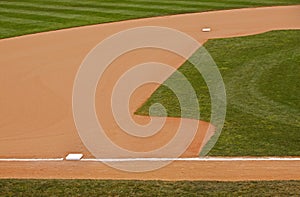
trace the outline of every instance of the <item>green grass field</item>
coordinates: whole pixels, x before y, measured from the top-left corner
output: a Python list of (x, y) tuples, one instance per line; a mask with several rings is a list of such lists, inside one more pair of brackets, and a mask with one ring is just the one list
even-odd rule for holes
[[(225, 126), (224, 130), (218, 142), (209, 155), (300, 155), (299, 117), (300, 105), (299, 77), (300, 49), (297, 45), (300, 40), (299, 31), (279, 31), (254, 36), (226, 39), (210, 40), (205, 46), (216, 61), (224, 78), (228, 97), (228, 108)], [(296, 4), (300, 4), (300, 0), (207, 0), (203, 1), (195, 0), (126, 0), (122, 1), (118, 0), (80, 0), (0, 0), (0, 39), (39, 32), (78, 26), (154, 16), (235, 8)], [(220, 182), (184, 181), (176, 182), (150, 181), (70, 180), (32, 180), (2, 179), (0, 183), (0, 196), (229, 196), (297, 196), (300, 192), (300, 181)], [(207, 89), (201, 77), (196, 75), (192, 65), (187, 62), (179, 70), (187, 76), (195, 87), (201, 107), (201, 117), (205, 120), (209, 120), (210, 101), (207, 95)], [(169, 101), (175, 96), (162, 86), (155, 92), (151, 98), (137, 113), (146, 114), (150, 103), (160, 101), (167, 107), (170, 116), (179, 116), (178, 108), (170, 106), (177, 104)]]
[(0, 39), (10, 37), (39, 32), (78, 26), (101, 23), (148, 17), (183, 13), (236, 8), (251, 7), (279, 5), (300, 4), (300, 0), (225, 0), (221, 1), (217, 0), (207, 0), (203, 1), (197, 0), (155, 0), (151, 1), (145, 0), (125, 0), (123, 1), (117, 0), (45, 0), (0, 0)]
[(0, 180), (0, 196), (83, 196), (228, 196), (230, 193), (230, 196), (297, 196), (300, 192), (300, 181), (278, 181), (244, 182), (225, 182), (181, 181), (177, 182), (155, 181), (123, 181), (101, 180), (18, 180)]
[[(214, 59), (219, 68), (223, 78), (225, 85), (227, 97), (227, 110), (225, 126), (217, 143), (208, 155), (245, 156), (287, 156), (300, 156), (300, 83), (299, 79), (300, 75), (300, 31), (296, 30), (290, 31), (275, 31), (253, 36), (223, 39), (210, 40), (204, 45)], [(193, 86), (198, 96), (201, 114), (201, 119), (209, 121), (210, 113), (210, 100), (207, 87), (201, 76), (190, 62), (187, 62), (178, 70), (183, 73)], [(178, 101), (176, 97), (167, 87), (162, 85), (151, 97), (136, 113), (147, 116), (149, 106), (157, 102), (162, 104), (167, 110), (169, 116), (180, 117), (180, 109)], [(168, 83), (176, 83), (179, 79), (174, 76), (170, 76)]]

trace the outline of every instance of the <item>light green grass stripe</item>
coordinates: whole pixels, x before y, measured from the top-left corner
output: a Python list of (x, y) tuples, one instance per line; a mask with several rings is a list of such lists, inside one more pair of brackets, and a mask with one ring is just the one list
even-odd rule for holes
[(18, 32), (18, 30), (6, 27), (3, 27), (1, 24), (0, 29), (1, 34), (0, 35), (3, 34), (10, 34)]
[[(185, 9), (188, 7), (194, 8), (203, 6), (204, 7), (208, 6), (212, 8), (215, 7), (225, 7), (223, 8), (230, 7), (241, 7), (246, 5), (244, 4), (230, 3), (214, 2), (200, 1), (196, 2), (184, 1), (175, 1), (171, 2), (167, 0), (161, 0), (157, 1), (151, 2), (153, 4), (169, 6), (179, 6), (182, 8), (180, 9)], [(136, 0), (138, 1), (132, 0), (128, 0), (128, 2), (137, 2), (138, 4), (143, 3), (149, 3), (149, 1), (145, 0)]]
[[(9, 16), (9, 17), (2, 14), (0, 14), (0, 21), (8, 22), (16, 24), (30, 24), (43, 25), (44, 27), (45, 22), (41, 20), (35, 19), (28, 19), (16, 17)], [(59, 24), (55, 22), (47, 22), (49, 26), (49, 24)]]
[(9, 23), (10, 22), (2, 22), (1, 20), (0, 25), (0, 37), (4, 37), (9, 35), (13, 35), (15, 36), (19, 35), (19, 31), (22, 30), (22, 32), (28, 33), (34, 31), (36, 29), (43, 29), (47, 30), (47, 27), (45, 26), (40, 25), (22, 24), (18, 24), (16, 25), (19, 25), (19, 29), (17, 30), (13, 27), (17, 24)]
[[(223, 8), (230, 7), (243, 7), (247, 5), (243, 4), (233, 4), (214, 2), (185, 2), (181, 1), (181, 2), (176, 1), (175, 3), (171, 3), (166, 1), (154, 2), (145, 1), (139, 2), (131, 0), (124, 1), (121, 3), (117, 3), (113, 1), (106, 2), (100, 1), (102, 2), (89, 2), (85, 1), (79, 2), (75, 2), (71, 0), (66, 0), (62, 1), (56, 0), (51, 1), (43, 1), (43, 7), (49, 6), (44, 4), (53, 4), (54, 1), (61, 6), (59, 7), (66, 8), (71, 8), (75, 10), (88, 11), (99, 11), (97, 7), (97, 10), (89, 8), (92, 7), (99, 6), (100, 9), (103, 10), (106, 8), (108, 10), (118, 10), (116, 11), (104, 12), (107, 13), (123, 13), (123, 11), (129, 12), (130, 14), (126, 13), (130, 16), (132, 14), (136, 14), (140, 16), (156, 15), (160, 12), (167, 13), (179, 11), (180, 12), (184, 11), (187, 12), (195, 11), (199, 11), (199, 8), (204, 9), (216, 7), (216, 8), (225, 7)], [(23, 2), (14, 5), (20, 5), (25, 4)], [(33, 4), (39, 4), (42, 3), (38, 1)], [(79, 7), (80, 6), (90, 6), (85, 8)], [(68, 2), (68, 5), (65, 4)], [(137, 10), (141, 10), (140, 12)], [(125, 8), (127, 9), (120, 9)]]
[[(230, 7), (237, 7), (246, 6), (243, 4), (235, 4), (237, 5), (220, 3), (200, 2), (196, 4), (195, 4), (191, 2), (182, 2), (176, 1), (176, 3), (169, 3), (168, 1), (150, 2), (149, 1), (137, 2), (133, 0), (129, 0), (126, 2), (132, 3), (136, 3), (135, 7), (141, 7), (151, 9), (155, 8), (156, 9), (160, 9), (166, 11), (192, 11), (199, 10), (199, 8), (203, 9), (207, 8), (220, 7), (225, 7), (223, 8)], [(126, 5), (125, 2), (124, 5)]]
[[(184, 1), (182, 0), (171, 2), (167, 0), (157, 0), (151, 3), (154, 3), (152, 4), (169, 5), (176, 5), (180, 6), (184, 9), (189, 6), (193, 6), (196, 8), (209, 8), (210, 10), (213, 8), (218, 8), (222, 9), (235, 8), (252, 7), (261, 6), (272, 6), (279, 5), (296, 4), (300, 4), (300, 0), (296, 0), (287, 2), (281, 1), (276, 1), (272, 0), (268, 1), (252, 1), (240, 0), (236, 0), (230, 1), (232, 0), (219, 1), (213, 0), (215, 1)], [(150, 3), (146, 0), (137, 0), (139, 4), (140, 3)], [(135, 0), (127, 0), (130, 1), (135, 2)]]
[(34, 3), (20, 2), (14, 2), (0, 1), (0, 5), (7, 5), (17, 7), (17, 6), (21, 7), (47, 9), (51, 9), (55, 10), (60, 11), (66, 10), (76, 12), (81, 15), (86, 15), (83, 13), (78, 11), (89, 12), (93, 12), (100, 13), (105, 14), (103, 13), (110, 14), (120, 14), (130, 16), (142, 15), (149, 14), (154, 14), (157, 12), (144, 11), (140, 11), (125, 9), (121, 9), (116, 6), (116, 4), (114, 9), (102, 7), (100, 8), (92, 8), (94, 7), (87, 8), (70, 6), (56, 5), (46, 5), (44, 4), (42, 5)]
[[(124, 3), (117, 3), (118, 10), (120, 8), (127, 8), (127, 10), (131, 12), (132, 9), (130, 8), (137, 8), (146, 10), (159, 11), (159, 10), (161, 11), (172, 10), (176, 11), (177, 10), (182, 10), (182, 7), (171, 5), (157, 5), (153, 3), (148, 2), (147, 4), (139, 4), (136, 2), (132, 1), (128, 1)], [(104, 6), (111, 7), (113, 10), (115, 6), (116, 8), (116, 3), (114, 2), (99, 2), (98, 6)], [(158, 12), (156, 12), (151, 12), (151, 14), (154, 14)]]
[[(258, 5), (275, 4), (284, 4), (288, 3), (285, 1), (267, 0), (224, 0), (220, 1), (216, 0), (209, 1), (203, 1), (199, 0), (195, 1), (188, 0), (190, 1), (178, 0), (173, 1), (167, 0), (152, 0), (151, 2), (155, 4), (155, 3), (159, 3), (162, 2), (171, 4), (188, 5), (196, 5), (207, 4), (218, 5), (218, 3), (223, 4), (229, 4), (233, 5), (234, 4), (250, 4), (254, 5), (254, 4)], [(148, 2), (150, 1), (144, 0), (130, 0), (129, 1), (144, 2)], [(299, 0), (289, 1), (291, 2), (296, 2), (294, 3), (300, 2)]]
[[(182, 7), (178, 7), (178, 6), (175, 7), (171, 5), (156, 5), (150, 2), (146, 4), (136, 4), (138, 3), (134, 1), (132, 2), (126, 1), (115, 3), (117, 2), (105, 2), (101, 1), (93, 2), (89, 2), (85, 1), (75, 2), (71, 0), (66, 0), (62, 1), (58, 0), (53, 0), (49, 1), (45, 1), (41, 2), (39, 1), (35, 1), (35, 4), (38, 4), (43, 3), (43, 5), (56, 3), (61, 5), (65, 5), (69, 7), (73, 5), (74, 9), (81, 8), (77, 6), (84, 6), (93, 7), (97, 6), (110, 7), (110, 8), (115, 10), (117, 5), (118, 9), (123, 8), (128, 8), (125, 10), (132, 11), (131, 7), (132, 8), (136, 8), (146, 10), (155, 10), (159, 11), (160, 10), (165, 12), (167, 10), (164, 8), (169, 8), (173, 10), (182, 10)], [(154, 13), (158, 13), (156, 12), (151, 12)], [(65, 4), (69, 3), (68, 4), (68, 5)]]
[[(289, 0), (285, 2), (282, 0), (257, 0), (253, 1), (249, 0), (225, 0), (221, 1), (215, 0), (206, 0), (202, 1), (198, 0), (156, 0), (152, 1), (146, 0), (126, 0), (122, 1), (118, 0), (0, 0), (0, 14), (7, 17), (18, 18), (23, 19), (33, 20), (37, 19), (45, 22), (45, 27), (40, 27), (37, 25), (30, 29), (27, 29), (22, 26), (19, 19), (15, 22), (16, 26), (10, 25), (13, 23), (3, 23), (3, 27), (18, 29), (19, 33), (11, 34), (1, 33), (0, 38), (8, 37), (30, 33), (35, 33), (39, 31), (53, 30), (58, 29), (78, 26), (125, 20), (144, 17), (160, 16), (165, 15), (214, 10), (218, 10), (242, 7), (249, 7), (267, 5), (300, 4), (300, 0)], [(3, 21), (7, 21), (9, 19), (4, 17)]]
[[(277, 4), (287, 4), (287, 2), (285, 1), (268, 0), (262, 0), (264, 1), (258, 0), (249, 0), (249, 2), (248, 0), (249, 4), (255, 4), (259, 5), (272, 4), (272, 5)], [(229, 0), (225, 0), (225, 2), (229, 2), (238, 3), (243, 2), (244, 4), (245, 0), (232, 0), (234, 1)], [(300, 1), (299, 0), (295, 0), (293, 1), (289, 1), (291, 2), (295, 2), (295, 3), (299, 2), (300, 4)]]
[[(48, 11), (40, 11), (34, 10), (22, 9), (8, 8), (4, 8), (0, 7), (0, 12), (9, 13), (14, 13), (18, 14), (18, 13), (31, 15), (42, 16), (46, 16), (58, 18), (67, 19), (79, 19), (79, 20), (83, 18), (83, 15), (75, 14), (64, 14), (60, 12), (60, 13)], [(93, 16), (89, 16), (90, 18), (105, 19), (104, 17)]]
[[(258, 86), (263, 74), (271, 71), (273, 67), (284, 62), (287, 54), (283, 52), (279, 55), (278, 52), (268, 54), (261, 57), (256, 57), (262, 59), (266, 59), (263, 63), (264, 66), (257, 66), (257, 60), (256, 58), (244, 65), (235, 70), (228, 79), (227, 87), (230, 87), (231, 94), (228, 95), (228, 100), (238, 109), (243, 109), (243, 111), (254, 115), (258, 117), (268, 119), (271, 121), (293, 125), (300, 127), (300, 121), (299, 110), (291, 108), (290, 106), (277, 102), (262, 94)], [(277, 56), (276, 60), (271, 58)], [(295, 49), (295, 51), (299, 51), (299, 49)], [(288, 113), (289, 118), (286, 117)], [(293, 54), (292, 50), (290, 54)]]
[[(13, 21), (13, 18), (19, 19), (34, 20), (40, 21), (51, 26), (52, 25), (54, 26), (61, 25), (67, 22), (71, 22), (75, 20), (73, 19), (69, 19), (52, 16), (47, 16), (35, 15), (31, 13), (32, 14), (21, 13), (17, 13), (6, 11), (8, 12), (2, 12), (0, 11), (2, 16), (9, 17), (7, 18), (12, 18)], [(18, 26), (17, 26), (15, 27), (20, 27)]]

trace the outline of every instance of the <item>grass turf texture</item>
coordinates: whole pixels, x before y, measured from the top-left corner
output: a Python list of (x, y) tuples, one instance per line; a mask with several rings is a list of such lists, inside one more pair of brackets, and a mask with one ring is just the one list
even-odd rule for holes
[[(227, 113), (224, 127), (218, 142), (208, 154), (216, 156), (224, 155), (229, 156), (300, 156), (300, 68), (300, 31), (294, 30), (288, 31), (274, 31), (258, 35), (244, 37), (209, 40), (204, 46), (209, 52), (214, 59), (220, 70), (225, 84), (227, 97)], [(198, 97), (202, 119), (209, 121), (210, 113), (210, 100), (207, 87), (204, 81), (192, 64), (187, 61), (179, 70), (190, 82), (194, 88)], [(169, 116), (176, 117), (180, 117), (180, 109), (177, 98), (166, 86), (161, 85), (153, 94), (150, 98), (137, 112), (137, 114), (148, 115), (149, 106), (155, 103), (161, 103), (167, 110)], [(173, 75), (164, 83), (180, 83), (180, 79)], [(188, 114), (187, 117), (193, 118), (193, 114)], [(158, 116), (161, 114), (153, 112), (153, 114)]]
[[(39, 32), (78, 26), (154, 16), (235, 8), (280, 5), (300, 4), (300, 0), (290, 0), (286, 1), (280, 0), (226, 0), (222, 1), (212, 0), (201, 1), (197, 0), (157, 0), (153, 1), (139, 0), (106, 0), (102, 1), (90, 0), (81, 1), (75, 0), (9, 0), (0, 2), (0, 39), (10, 37)], [(164, 196), (185, 195), (189, 196), (210, 195), (249, 195), (253, 196), (296, 195), (300, 194), (299, 181), (251, 182), (188, 182), (138, 181), (108, 181), (86, 180), (0, 180), (0, 196), (15, 196), (19, 195), (26, 196), (85, 196), (89, 195), (128, 196)], [(288, 125), (293, 120), (292, 116), (287, 124), (263, 118), (256, 113), (250, 113), (240, 108), (245, 98), (241, 92), (243, 98), (237, 98), (234, 93), (229, 98), (229, 106), (225, 129), (216, 147), (211, 151), (210, 155), (299, 155), (299, 135), (297, 131), (299, 125)], [(286, 57), (289, 69), (283, 69), (278, 65), (271, 71), (276, 74), (275, 79), (270, 73), (263, 73), (258, 80), (261, 85), (260, 91), (262, 95), (271, 95), (272, 102), (281, 103), (299, 111), (299, 92), (296, 85), (295, 77), (298, 72), (295, 59), (300, 56), (295, 53)], [(244, 61), (233, 59), (237, 57), (233, 53), (234, 48), (244, 44), (243, 38), (209, 41), (206, 45), (219, 65), (225, 79), (228, 93), (234, 92), (234, 82), (239, 76), (233, 72), (240, 65), (244, 65), (252, 59), (256, 59), (256, 55), (243, 56)], [(192, 82), (200, 87), (196, 91), (202, 95), (199, 99), (203, 111), (209, 111), (209, 105), (202, 105), (210, 102), (206, 95), (205, 84), (201, 80)], [(168, 93), (161, 88), (151, 97), (168, 103), (168, 97), (161, 97)], [(186, 65), (180, 68), (187, 76), (193, 74), (193, 69)], [(267, 85), (273, 80), (273, 89), (263, 89), (263, 84)], [(299, 40), (295, 39), (298, 34), (294, 33), (293, 41), (288, 42), (289, 46), (294, 42), (294, 47)], [(226, 45), (226, 50), (219, 54), (221, 45)], [(256, 38), (266, 42), (266, 37), (260, 35)], [(175, 115), (178, 111), (169, 108), (169, 113)], [(241, 51), (235, 50), (237, 54), (246, 53), (246, 48)], [(267, 46), (264, 44), (257, 45), (268, 47), (273, 51), (270, 42)], [(295, 68), (294, 72), (289, 66), (290, 60)], [(200, 115), (208, 120), (208, 115), (204, 113)], [(251, 47), (245, 47), (252, 53)], [(257, 60), (253, 60), (252, 64), (256, 64)], [(285, 119), (289, 119), (289, 111)], [(255, 111), (255, 106), (249, 106)], [(279, 37), (285, 36), (283, 32)], [(228, 84), (233, 85), (230, 89)], [(287, 51), (281, 55), (286, 55)]]
[(195, 0), (156, 0), (152, 1), (144, 0), (126, 0), (122, 1), (118, 0), (87, 0), (83, 1), (75, 0), (0, 0), (0, 38), (4, 38), (39, 32), (78, 26), (118, 21), (131, 19), (184, 13), (237, 8), (280, 5), (300, 4), (300, 0), (240, 0), (207, 0), (203, 1)]
[(208, 196), (231, 195), (238, 196), (242, 195), (261, 196), (275, 196), (273, 195), (295, 196), (300, 193), (300, 181), (279, 181), (243, 182), (222, 182), (182, 181), (177, 182), (157, 181), (137, 181), (89, 180), (0, 180), (0, 195), (11, 196), (63, 196), (143, 196)]

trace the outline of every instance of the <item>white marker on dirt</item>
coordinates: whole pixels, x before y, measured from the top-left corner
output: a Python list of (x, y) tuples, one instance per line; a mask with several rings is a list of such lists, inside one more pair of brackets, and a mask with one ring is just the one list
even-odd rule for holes
[(211, 28), (207, 27), (206, 28), (202, 28), (202, 32), (210, 32), (211, 30)]
[(75, 153), (71, 154), (68, 154), (66, 158), (66, 160), (72, 161), (76, 161), (81, 160), (81, 159), (83, 156), (83, 154), (76, 154), (78, 153), (74, 154)]

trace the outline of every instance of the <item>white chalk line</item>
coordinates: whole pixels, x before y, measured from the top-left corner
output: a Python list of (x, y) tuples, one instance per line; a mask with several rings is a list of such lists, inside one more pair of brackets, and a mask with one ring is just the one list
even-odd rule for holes
[(0, 162), (2, 161), (6, 161), (8, 162), (13, 161), (28, 162), (33, 162), (48, 161), (62, 161), (65, 159), (63, 158), (0, 158)]
[[(206, 157), (202, 158), (97, 158), (99, 159), (91, 158), (84, 158), (78, 161), (89, 162), (142, 162), (146, 162), (144, 161), (153, 162), (176, 161), (218, 161), (222, 162), (243, 161), (300, 161), (300, 157), (246, 157)], [(42, 162), (61, 161), (65, 161), (65, 158), (0, 158), (0, 162)]]
[(125, 162), (144, 161), (153, 161), (151, 162), (160, 161), (300, 161), (300, 158), (290, 158), (284, 157), (286, 158), (280, 157), (257, 157), (253, 158), (249, 157), (250, 158), (244, 157), (206, 157), (204, 158), (117, 158), (105, 159), (107, 158), (99, 159), (81, 159), (81, 161), (89, 161), (108, 162)]

